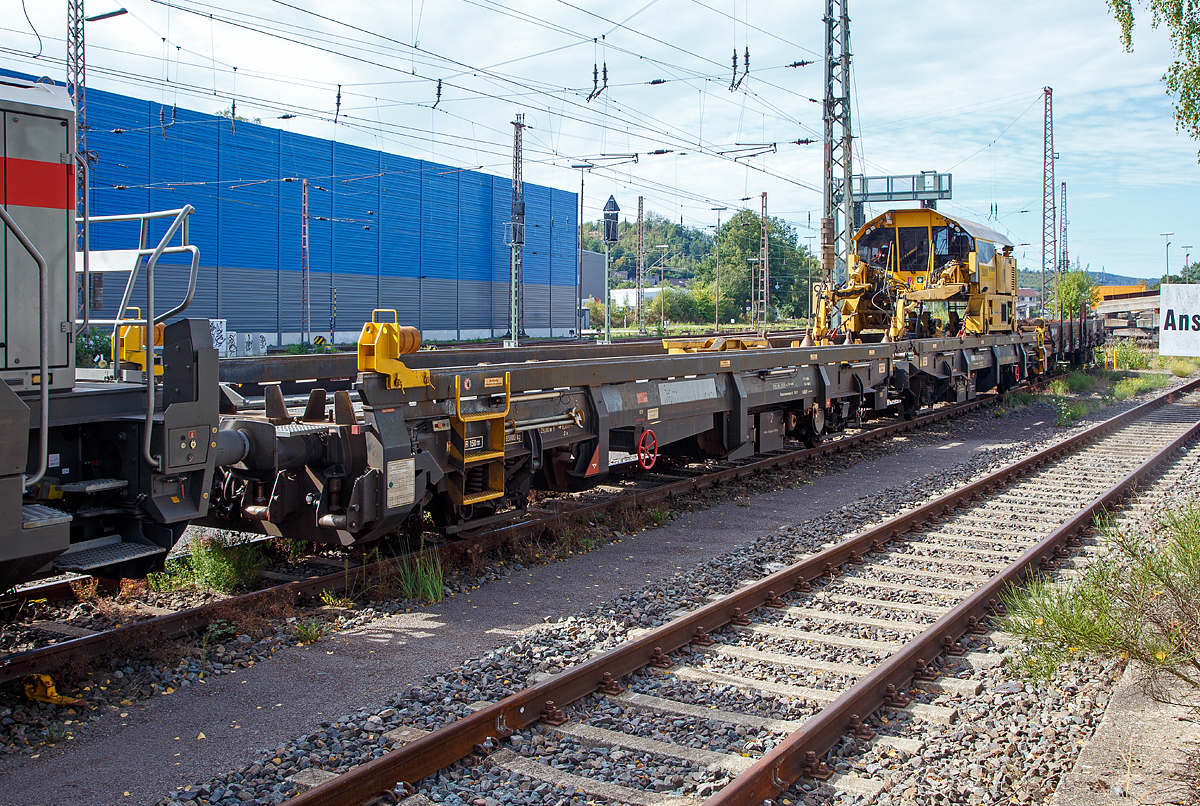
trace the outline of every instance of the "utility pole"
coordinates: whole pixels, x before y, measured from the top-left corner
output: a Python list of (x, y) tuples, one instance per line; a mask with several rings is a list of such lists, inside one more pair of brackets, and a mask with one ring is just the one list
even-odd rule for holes
[(853, 232), (852, 151), (852, 135), (850, 93), (850, 33), (847, 0), (825, 0), (825, 17), (824, 178), (823, 189), (823, 217), (821, 223), (822, 249), (821, 256), (825, 283), (829, 286), (848, 263)]
[(720, 253), (719, 249), (720, 245), (721, 231), (720, 226), (721, 212), (727, 210), (727, 207), (715, 207), (711, 209), (717, 212), (717, 222), (715, 232), (715, 289), (715, 323), (714, 332), (720, 334)]
[(311, 321), (309, 227), (309, 180), (305, 177), (302, 181), (301, 257), (301, 344), (308, 344), (310, 340)]
[(523, 302), (522, 253), (525, 236), (525, 207), (523, 197), (523, 144), (524, 114), (519, 112), (513, 122), (514, 131), (511, 216), (509, 239), (511, 252), (510, 275), (510, 321), (509, 340), (505, 340), (505, 347), (518, 347), (519, 337), (523, 335)]
[(646, 331), (645, 321), (645, 254), (644, 237), (643, 196), (638, 196), (638, 212), (636, 258), (636, 317), (640, 334)]
[[(1046, 279), (1047, 271), (1055, 275), (1055, 295), (1058, 302), (1056, 265), (1057, 261), (1055, 188), (1054, 163), (1056, 156), (1054, 151), (1053, 136), (1052, 88), (1044, 87), (1044, 149), (1043, 172), (1043, 231), (1042, 254), (1042, 309), (1045, 316), (1046, 302)], [(1061, 320), (1061, 304), (1059, 304), (1059, 317)]]

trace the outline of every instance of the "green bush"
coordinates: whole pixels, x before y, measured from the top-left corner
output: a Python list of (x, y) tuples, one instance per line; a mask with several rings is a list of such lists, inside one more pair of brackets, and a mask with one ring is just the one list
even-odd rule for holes
[(1113, 365), (1114, 369), (1123, 370), (1145, 369), (1149, 367), (1149, 358), (1134, 339), (1118, 339), (1105, 345), (1104, 349)]
[(164, 573), (156, 573), (146, 576), (149, 589), (161, 592), (191, 587), (199, 587), (226, 592), (248, 587), (258, 579), (259, 572), (268, 564), (259, 547), (252, 544), (226, 545), (210, 538), (201, 538), (190, 541), (187, 555), (169, 558)]
[(1048, 678), (1063, 662), (1082, 654), (1105, 659), (1130, 659), (1137, 661), (1151, 696), (1168, 700), (1177, 681), (1200, 689), (1200, 656), (1195, 639), (1200, 631), (1200, 553), (1200, 509), (1194, 501), (1159, 517), (1144, 534), (1135, 534), (1112, 528), (1104, 529), (1105, 548), (1078, 579), (1068, 584), (1055, 584), (1041, 576), (1033, 579), (1024, 591), (1010, 588), (1002, 597), (1008, 614), (1004, 628), (1023, 640), (1024, 647), (1017, 664), (1020, 671), (1031, 676)]
[[(99, 364), (107, 365), (112, 360), (112, 353), (111, 332), (97, 327), (90, 327), (86, 334), (80, 334), (75, 340), (75, 362), (77, 367), (91, 368)], [(98, 355), (100, 359), (99, 363), (95, 359)]]

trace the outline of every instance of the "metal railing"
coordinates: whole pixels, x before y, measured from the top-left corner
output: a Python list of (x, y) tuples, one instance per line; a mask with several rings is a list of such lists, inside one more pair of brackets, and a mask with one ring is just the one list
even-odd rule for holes
[(40, 405), (39, 438), (39, 469), (33, 477), (23, 476), (23, 483), (25, 491), (42, 480), (48, 468), (49, 397), (48, 350), (50, 336), (46, 305), (49, 297), (49, 280), (47, 263), (40, 253), (20, 228), (4, 206), (0, 205), (0, 218), (38, 265), (39, 279), (39, 398)]
[[(198, 247), (189, 244), (188, 219), (194, 208), (189, 204), (179, 209), (135, 214), (87, 217), (83, 221), (85, 226), (123, 222), (140, 222), (140, 231), (137, 258), (131, 269), (118, 310), (119, 315), (112, 319), (88, 319), (89, 311), (85, 311), (83, 319), (76, 322), (113, 326), (112, 343), (115, 357), (120, 355), (121, 325), (143, 323), (146, 360), (147, 409), (142, 448), (142, 458), (159, 473), (162, 469), (161, 457), (151, 455), (151, 439), (155, 406), (155, 374), (153, 365), (154, 325), (180, 313), (190, 305), (194, 296), (197, 280), (199, 256)], [(191, 261), (186, 296), (180, 304), (157, 316), (154, 310), (154, 270), (160, 258), (168, 254), (191, 254)], [(132, 319), (122, 316), (128, 307), (144, 258), (149, 258), (145, 261), (146, 277), (146, 305), (144, 318)], [(150, 221), (168, 218), (173, 219), (156, 246), (148, 247)], [(177, 234), (181, 234), (181, 245), (169, 245)], [(88, 253), (84, 252), (85, 276), (87, 271)]]

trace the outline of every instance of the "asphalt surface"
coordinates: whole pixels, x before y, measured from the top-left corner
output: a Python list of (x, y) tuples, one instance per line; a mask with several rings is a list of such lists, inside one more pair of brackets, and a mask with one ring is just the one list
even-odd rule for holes
[(177, 787), (202, 781), (252, 762), (257, 752), (311, 731), (320, 723), (363, 708), (381, 709), (404, 685), (450, 669), (512, 641), (514, 633), (554, 617), (566, 617), (742, 545), (783, 525), (794, 525), (894, 485), (961, 462), (977, 452), (1042, 435), (1053, 418), (1043, 406), (1016, 411), (1004, 419), (973, 418), (972, 430), (952, 426), (953, 439), (939, 446), (919, 445), (904, 437), (893, 441), (894, 450), (881, 458), (857, 464), (851, 470), (815, 477), (810, 484), (682, 515), (666, 524), (557, 563), (530, 568), (417, 612), (400, 615), (322, 639), (317, 644), (280, 651), (269, 661), (138, 703), (100, 721), (87, 736), (45, 749), (38, 758), (19, 756), (0, 760), (0, 806), (30, 806), (156, 803)]

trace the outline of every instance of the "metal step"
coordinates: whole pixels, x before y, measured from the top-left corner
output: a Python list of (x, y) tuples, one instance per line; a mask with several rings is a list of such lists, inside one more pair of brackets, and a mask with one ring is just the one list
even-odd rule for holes
[(72, 515), (45, 505), (37, 504), (22, 504), (22, 529), (33, 529), (68, 523), (72, 520)]
[(59, 571), (72, 571), (85, 572), (124, 561), (164, 554), (168, 551), (161, 547), (134, 543), (121, 542), (62, 555), (54, 561), (54, 568)]
[(128, 481), (124, 479), (94, 479), (94, 480), (75, 482), (59, 485), (59, 489), (63, 492), (92, 494), (104, 491), (122, 489), (128, 486)]

